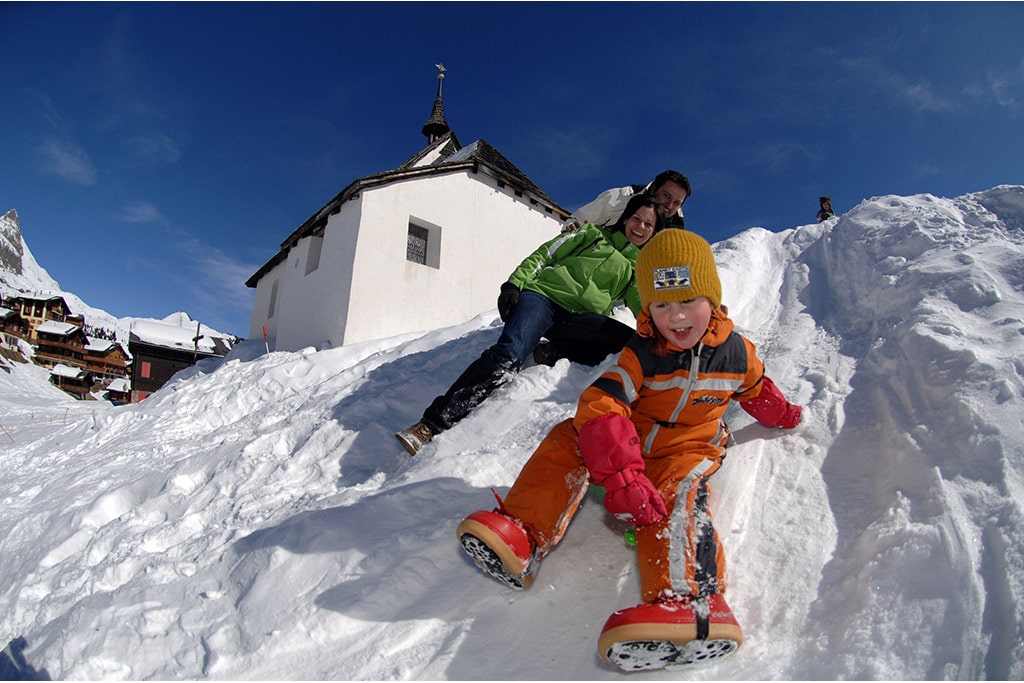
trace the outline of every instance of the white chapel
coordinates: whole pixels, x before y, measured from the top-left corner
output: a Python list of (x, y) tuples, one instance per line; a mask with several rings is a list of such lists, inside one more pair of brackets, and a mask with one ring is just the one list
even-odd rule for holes
[(293, 351), (306, 347), (327, 348), (454, 325), (495, 307), (500, 286), (522, 260), (541, 244), (557, 235), (569, 214), (482, 138), (463, 148), (445, 120), (442, 97), (443, 69), (441, 65), (432, 113), (422, 129), (428, 144), (397, 169), (357, 178), (287, 237), (278, 252), (245, 283), (256, 290), (248, 338), (261, 339), (266, 329), (271, 349)]

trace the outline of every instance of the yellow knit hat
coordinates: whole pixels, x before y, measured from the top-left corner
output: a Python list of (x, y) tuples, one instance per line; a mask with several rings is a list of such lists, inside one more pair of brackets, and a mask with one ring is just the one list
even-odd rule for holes
[(649, 311), (650, 304), (655, 301), (684, 301), (703, 296), (708, 298), (716, 309), (721, 304), (721, 285), (710, 244), (697, 234), (687, 230), (672, 228), (657, 233), (642, 247), (638, 256), (635, 274), (643, 309)]

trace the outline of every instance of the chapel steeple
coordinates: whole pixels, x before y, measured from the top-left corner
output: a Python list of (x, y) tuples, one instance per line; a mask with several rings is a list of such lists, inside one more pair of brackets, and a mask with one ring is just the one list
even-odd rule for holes
[(445, 68), (443, 64), (439, 63), (435, 65), (438, 70), (438, 82), (437, 91), (431, 115), (423, 126), (421, 131), (428, 139), (428, 143), (432, 143), (451, 131), (451, 130), (445, 118), (442, 97), (442, 85), (444, 77)]

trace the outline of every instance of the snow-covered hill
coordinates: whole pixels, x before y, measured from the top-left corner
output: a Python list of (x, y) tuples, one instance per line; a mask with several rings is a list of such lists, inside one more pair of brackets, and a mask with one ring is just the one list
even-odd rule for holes
[[(458, 549), (453, 530), (465, 514), (494, 505), (491, 487), (503, 493), (550, 426), (572, 414), (577, 395), (601, 370), (567, 364), (528, 367), (465, 421), (409, 459), (392, 437), (497, 336), (500, 324), (492, 312), (455, 328), (332, 350), (264, 354), (261, 342), (242, 344), (222, 363), (205, 362), (141, 403), (117, 408), (68, 400), (23, 367), (0, 375), (0, 638), (25, 637), (27, 663), (60, 679), (619, 679), (595, 654), (597, 634), (609, 613), (639, 600), (633, 552), (597, 500), (588, 498), (563, 542), (545, 561), (531, 591), (510, 592), (477, 571)], [(714, 513), (729, 559), (730, 601), (747, 637), (738, 653), (701, 669), (641, 674), (650, 679), (891, 679), (1024, 677), (1024, 427), (1024, 186), (1003, 186), (954, 199), (887, 196), (865, 201), (842, 217), (777, 233), (755, 228), (715, 246), (730, 313), (760, 347), (772, 377), (792, 399), (805, 405), (805, 423), (792, 433), (762, 428), (738, 410), (729, 414), (737, 442), (714, 481)]]

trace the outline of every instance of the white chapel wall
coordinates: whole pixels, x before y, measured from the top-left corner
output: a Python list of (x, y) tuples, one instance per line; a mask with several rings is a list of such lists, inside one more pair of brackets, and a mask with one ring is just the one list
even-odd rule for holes
[[(297, 350), (309, 346), (324, 348), (430, 330), (460, 323), (495, 307), (500, 286), (527, 255), (560, 232), (561, 219), (529, 204), (529, 198), (516, 197), (513, 189), (484, 174), (466, 171), (413, 178), (366, 189), (340, 206), (341, 211), (329, 218), (322, 237), (304, 237), (257, 284), (249, 337), (259, 339), (265, 323), (274, 350)], [(435, 267), (406, 260), (410, 218), (441, 238)], [(273, 299), (273, 315), (268, 314)]]
[[(343, 337), (344, 344), (434, 329), (463, 322), (480, 313), (495, 308), (500, 286), (531, 251), (558, 234), (561, 223), (558, 217), (530, 207), (527, 200), (516, 198), (511, 187), (497, 188), (497, 181), (486, 174), (463, 171), (393, 183), (363, 192), (363, 217), (359, 232), (348, 319)], [(409, 218), (431, 227), (436, 226), (440, 233), (439, 268), (413, 263), (406, 259)]]
[[(286, 258), (261, 278), (257, 285), (249, 337), (255, 339), (261, 338), (263, 325), (267, 326), (273, 350), (296, 350), (309, 346), (321, 348), (333, 345), (347, 315), (348, 295), (351, 286), (352, 266), (359, 223), (360, 205), (358, 200), (343, 204), (339, 213), (331, 216), (322, 236), (304, 236), (287, 254)], [(318, 257), (311, 261), (311, 255)]]
[(280, 288), (280, 274), (283, 268), (280, 263), (261, 277), (255, 289), (248, 339), (262, 339), (262, 327), (267, 326), (268, 336), (276, 340), (277, 332), (277, 318), (276, 313), (277, 303), (277, 293)]

